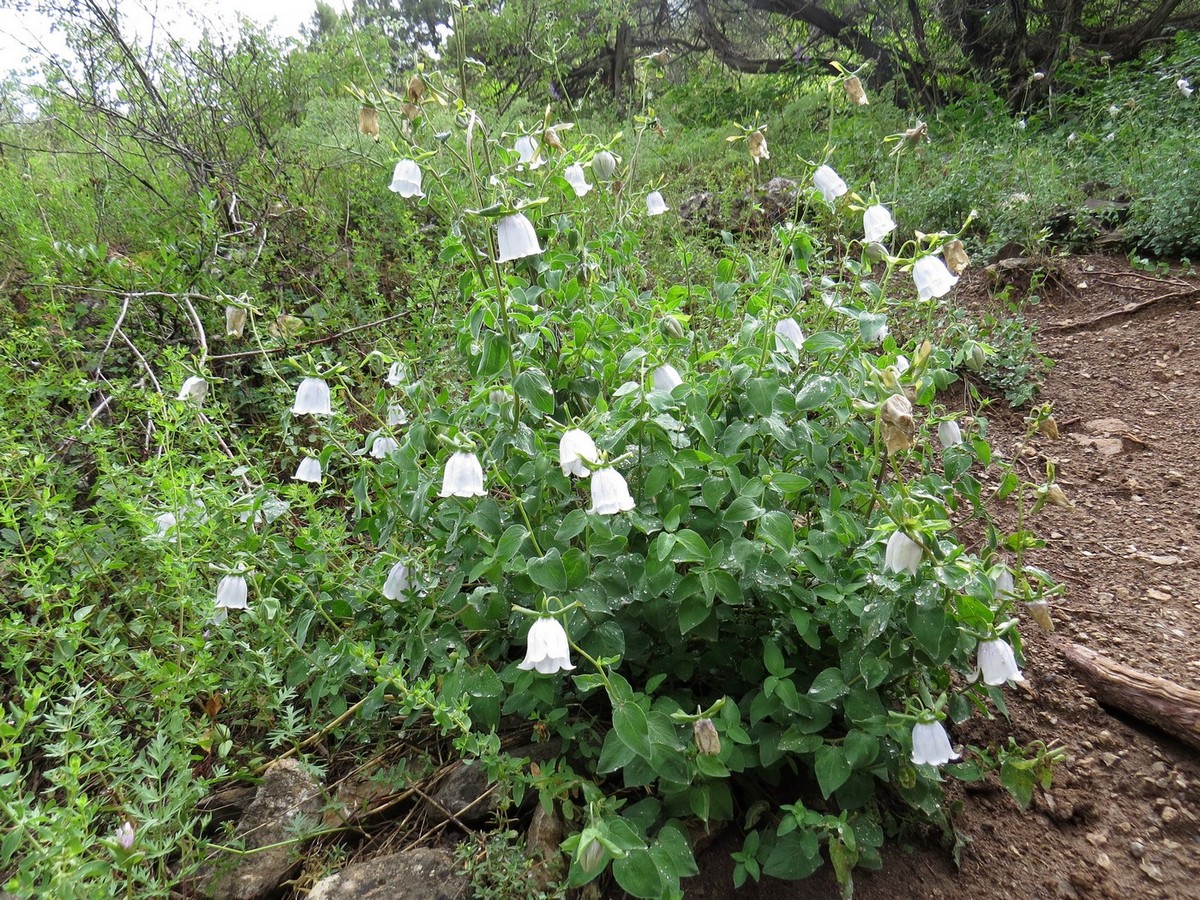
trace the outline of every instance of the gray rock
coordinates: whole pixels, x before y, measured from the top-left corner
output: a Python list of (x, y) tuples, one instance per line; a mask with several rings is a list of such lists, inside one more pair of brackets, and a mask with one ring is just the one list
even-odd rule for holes
[(317, 882), (308, 895), (308, 900), (453, 900), (467, 896), (470, 881), (455, 866), (452, 856), (447, 851), (421, 848), (415, 850), (377, 858), (355, 865)]
[(476, 827), (484, 824), (497, 808), (498, 791), (483, 796), (488, 789), (487, 773), (481, 764), (477, 762), (471, 765), (461, 764), (450, 771), (440, 782), (432, 798), (434, 802), (429, 811), (438, 818), (445, 818), (444, 809), (468, 827)]
[(562, 876), (565, 869), (563, 856), (559, 849), (563, 836), (563, 823), (554, 810), (546, 812), (540, 801), (535, 807), (526, 836), (525, 857), (535, 860), (532, 873), (540, 888), (545, 890), (551, 882), (557, 882)]
[(236, 834), (247, 851), (259, 851), (242, 854), (223, 852), (206, 862), (199, 876), (200, 892), (213, 900), (254, 900), (274, 892), (299, 862), (304, 842), (295, 840), (305, 820), (315, 824), (323, 804), (321, 787), (296, 760), (286, 759), (273, 762), (266, 771), (252, 801), (236, 826)]

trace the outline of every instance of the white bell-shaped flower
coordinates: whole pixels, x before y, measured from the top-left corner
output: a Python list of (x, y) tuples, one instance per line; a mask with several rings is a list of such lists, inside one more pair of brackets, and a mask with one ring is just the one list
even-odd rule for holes
[(778, 322), (775, 327), (776, 342), (776, 352), (783, 354), (792, 352), (792, 348), (799, 349), (806, 338), (795, 319), (789, 317)]
[(906, 571), (911, 575), (916, 574), (923, 557), (923, 548), (901, 531), (897, 530), (890, 537), (886, 545), (885, 558), (885, 570), (895, 573)]
[(247, 319), (247, 310), (241, 307), (230, 305), (225, 308), (225, 335), (231, 337), (241, 337), (243, 333), (245, 324)]
[(371, 447), (370, 452), (372, 458), (380, 460), (385, 459), (393, 452), (398, 449), (398, 443), (394, 438), (385, 435), (381, 435), (376, 437)]
[(405, 198), (425, 196), (422, 190), (422, 173), (418, 164), (410, 159), (402, 159), (397, 163), (389, 189)]
[(607, 181), (612, 178), (615, 172), (617, 163), (616, 159), (612, 153), (606, 150), (601, 150), (592, 158), (591, 167), (595, 176), (602, 181)]
[(389, 368), (388, 373), (384, 379), (386, 384), (393, 387), (399, 386), (404, 382), (406, 375), (404, 364), (400, 361), (392, 362)]
[(813, 175), (813, 183), (826, 201), (831, 203), (838, 198), (847, 193), (848, 187), (842, 178), (829, 165), (820, 165)]
[(498, 262), (506, 262), (542, 253), (534, 227), (527, 217), (519, 212), (500, 219), (497, 225), (497, 237), (499, 249)]
[(682, 384), (683, 380), (676, 369), (668, 363), (655, 369), (652, 374), (652, 380), (653, 390), (666, 393), (672, 392), (674, 388)]
[(918, 299), (923, 300), (940, 298), (950, 291), (960, 278), (952, 274), (941, 259), (935, 256), (924, 256), (913, 265), (912, 276), (918, 292)]
[(481, 464), (474, 453), (459, 451), (451, 456), (445, 467), (442, 488), (439, 495), (443, 497), (453, 496), (466, 498), (486, 495)]
[(234, 609), (247, 609), (247, 583), (245, 577), (241, 575), (228, 575), (223, 577), (219, 583), (216, 595), (216, 604), (217, 608)]
[(963, 441), (960, 427), (957, 422), (950, 420), (945, 420), (938, 424), (938, 438), (944, 449), (945, 448), (961, 445)]
[(517, 139), (513, 150), (519, 154), (519, 163), (528, 165), (530, 169), (539, 168), (544, 162), (538, 153), (539, 145), (536, 139), (530, 136), (522, 136)]
[(940, 722), (921, 722), (914, 725), (912, 732), (912, 754), (911, 759), (914, 765), (927, 765), (940, 766), (960, 757), (953, 751), (944, 727)]
[(173, 543), (177, 540), (176, 534), (171, 533), (176, 529), (177, 523), (177, 518), (173, 512), (164, 512), (154, 518), (156, 529), (154, 537), (160, 539), (167, 539)]
[(293, 477), (294, 480), (317, 484), (321, 483), (323, 475), (321, 464), (318, 458), (309, 456), (304, 458), (299, 464)]
[(208, 383), (202, 376), (191, 376), (184, 381), (177, 399), (198, 407), (203, 404), (208, 392)]
[(588, 511), (602, 515), (610, 515), (634, 509), (635, 504), (624, 478), (617, 470), (610, 467), (597, 470), (591, 476), (592, 507)]
[(670, 209), (666, 204), (661, 192), (657, 191), (651, 191), (646, 198), (646, 207), (648, 216), (656, 216), (664, 214)]
[(1193, 94), (1194, 90), (1190, 83), (1189, 79), (1185, 78), (1181, 78), (1176, 82), (1176, 86), (1184, 96), (1185, 98), (1189, 98)]
[(870, 243), (880, 242), (896, 228), (896, 224), (887, 208), (878, 204), (870, 207), (864, 212), (863, 219), (865, 242)]
[(994, 598), (999, 601), (1016, 599), (1015, 584), (1012, 573), (1006, 568), (1002, 568), (992, 579)]
[(324, 379), (312, 377), (307, 377), (302, 381), (297, 390), (295, 401), (292, 408), (292, 413), (296, 415), (308, 414), (317, 415), (332, 415), (330, 388)]
[(985, 684), (991, 686), (999, 686), (1011, 681), (1022, 682), (1024, 679), (1017, 665), (1012, 647), (1001, 638), (995, 638), (978, 643), (977, 650), (977, 665)]
[(390, 570), (382, 589), (383, 596), (390, 600), (406, 599), (405, 595), (410, 587), (409, 570), (406, 564), (398, 561)]
[(386, 423), (389, 427), (402, 426), (408, 422), (407, 414), (403, 408), (399, 403), (392, 403), (387, 406)]
[(573, 189), (577, 197), (582, 197), (592, 190), (592, 185), (587, 182), (582, 166), (577, 163), (567, 167), (563, 174), (565, 179)]
[(557, 619), (547, 616), (537, 618), (530, 628), (527, 638), (527, 649), (525, 659), (517, 667), (523, 670), (535, 670), (542, 674), (554, 674), (560, 671), (572, 671), (575, 667), (570, 660), (570, 648), (568, 638), (564, 628)]
[(585, 432), (579, 429), (570, 429), (564, 433), (559, 446), (559, 463), (565, 476), (587, 477), (590, 472), (590, 466), (594, 466), (598, 459), (598, 450), (592, 438)]

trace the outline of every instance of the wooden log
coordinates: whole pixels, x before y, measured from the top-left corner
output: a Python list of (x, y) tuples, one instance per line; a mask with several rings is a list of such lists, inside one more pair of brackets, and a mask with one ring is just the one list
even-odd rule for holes
[(1077, 644), (1062, 642), (1058, 647), (1097, 701), (1154, 726), (1195, 748), (1200, 750), (1200, 692), (1127, 667)]

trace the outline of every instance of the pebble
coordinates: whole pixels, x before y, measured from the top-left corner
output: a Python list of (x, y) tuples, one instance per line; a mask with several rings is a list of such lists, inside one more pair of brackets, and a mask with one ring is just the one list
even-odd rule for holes
[(1143, 858), (1146, 852), (1146, 848), (1145, 844), (1138, 840), (1130, 841), (1129, 848), (1129, 852), (1132, 857), (1136, 859), (1140, 859)]
[(1171, 806), (1166, 806), (1161, 813), (1161, 817), (1164, 824), (1169, 824), (1177, 820), (1179, 816), (1179, 811), (1175, 808)]

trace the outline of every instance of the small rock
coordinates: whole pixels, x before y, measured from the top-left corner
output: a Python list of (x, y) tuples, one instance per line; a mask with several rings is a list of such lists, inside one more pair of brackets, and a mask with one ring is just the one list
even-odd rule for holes
[(1145, 844), (1138, 840), (1130, 841), (1129, 848), (1129, 852), (1132, 857), (1136, 859), (1140, 859), (1143, 858), (1146, 852), (1146, 848)]
[(1160, 883), (1165, 880), (1161, 870), (1153, 863), (1144, 858), (1139, 862), (1139, 867), (1151, 880)]
[(1179, 815), (1179, 811), (1175, 808), (1171, 806), (1166, 806), (1161, 813), (1161, 818), (1164, 824), (1170, 824), (1178, 819)]
[(1097, 831), (1095, 832), (1090, 832), (1086, 834), (1086, 840), (1094, 846), (1100, 846), (1106, 843), (1109, 836), (1107, 831)]
[(1106, 752), (1101, 755), (1101, 759), (1105, 766), (1110, 767), (1114, 765), (1120, 758), (1118, 755), (1111, 752)]
[(456, 900), (467, 895), (470, 881), (458, 869), (450, 853), (442, 850), (422, 848), (382, 857), (348, 867), (341, 872), (322, 879), (315, 884), (308, 895), (308, 900)]
[(1161, 602), (1166, 602), (1172, 600), (1172, 594), (1152, 588), (1146, 591), (1146, 596), (1151, 599)]
[(219, 853), (204, 864), (199, 875), (201, 893), (216, 900), (251, 900), (273, 894), (300, 860), (303, 842), (296, 840), (298, 827), (308, 818), (315, 824), (323, 804), (321, 787), (296, 759), (282, 759), (274, 762), (268, 767), (252, 801), (238, 822), (234, 833), (242, 840), (245, 849), (257, 852), (243, 854)]
[(1125, 433), (1131, 430), (1128, 424), (1122, 420), (1115, 418), (1102, 418), (1089, 421), (1083, 424), (1083, 429), (1091, 434), (1098, 435), (1108, 435)]

